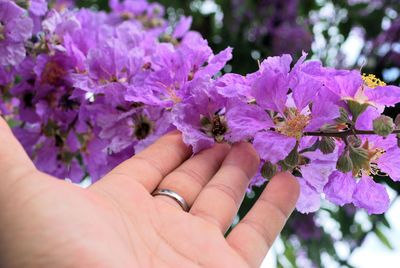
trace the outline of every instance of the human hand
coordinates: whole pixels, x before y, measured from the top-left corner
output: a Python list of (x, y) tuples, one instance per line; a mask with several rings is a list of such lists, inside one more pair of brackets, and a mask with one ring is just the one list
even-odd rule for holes
[[(220, 267), (258, 267), (295, 206), (299, 192), (297, 180), (291, 175), (284, 173), (279, 174), (272, 179), (254, 206), (225, 239), (224, 235), (234, 219), (250, 179), (255, 175), (259, 162), (258, 155), (249, 143), (237, 143), (231, 147), (226, 144), (218, 144), (188, 159), (192, 152), (184, 144), (178, 131), (168, 133), (146, 149), (118, 166), (102, 179), (85, 190), (69, 182), (54, 178), (37, 170), (13, 135), (5, 121), (0, 118), (0, 215), (0, 267)], [(150, 195), (157, 187), (171, 190), (182, 196), (190, 207), (190, 212), (184, 212), (177, 202), (168, 197)]]

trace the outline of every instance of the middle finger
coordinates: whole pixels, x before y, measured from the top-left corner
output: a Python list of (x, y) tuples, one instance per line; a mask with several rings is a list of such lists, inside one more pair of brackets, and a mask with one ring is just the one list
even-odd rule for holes
[[(165, 189), (170, 190), (178, 194), (185, 200), (189, 207), (191, 207), (201, 190), (214, 175), (220, 167), (222, 162), (227, 154), (230, 148), (229, 144), (215, 144), (213, 147), (203, 150), (185, 162), (165, 177), (158, 186), (159, 189)], [(172, 198), (161, 195), (156, 195), (155, 198), (164, 200), (181, 209), (180, 205), (174, 200)]]

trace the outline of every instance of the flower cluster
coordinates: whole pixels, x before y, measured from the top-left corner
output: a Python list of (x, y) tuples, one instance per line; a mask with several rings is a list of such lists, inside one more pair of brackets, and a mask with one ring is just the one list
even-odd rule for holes
[(301, 186), (301, 195), (296, 209), (306, 213), (318, 210), (322, 196), (334, 203), (341, 205), (348, 203), (367, 209), (369, 213), (382, 213), (388, 208), (389, 199), (384, 186), (375, 183), (371, 177), (376, 174), (388, 174), (395, 180), (400, 180), (400, 150), (397, 145), (397, 127), (391, 118), (380, 115), (386, 105), (394, 105), (400, 98), (400, 88), (386, 85), (372, 75), (363, 75), (357, 71), (337, 70), (325, 67), (318, 61), (306, 61), (306, 52), (294, 65), (289, 55), (270, 57), (259, 63), (259, 71), (243, 76), (232, 73), (222, 74), (220, 71), (232, 57), (230, 46), (216, 55), (198, 32), (190, 31), (191, 17), (182, 17), (174, 28), (163, 18), (164, 8), (158, 4), (145, 1), (110, 1), (112, 13), (96, 12), (88, 9), (70, 10), (61, 5), (47, 11), (42, 1), (29, 1), (27, 6), (18, 6), (12, 1), (0, 0), (0, 113), (15, 125), (13, 131), (38, 168), (55, 176), (78, 182), (87, 175), (95, 182), (117, 165), (149, 145), (160, 136), (173, 129), (181, 130), (186, 145), (192, 145), (194, 154), (219, 142), (250, 141), (262, 159), (259, 171), (249, 186), (260, 185), (279, 171), (289, 171), (297, 176)]

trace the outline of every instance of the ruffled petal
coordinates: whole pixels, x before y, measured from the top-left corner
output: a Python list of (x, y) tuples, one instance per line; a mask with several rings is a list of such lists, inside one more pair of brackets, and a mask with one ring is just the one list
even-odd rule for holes
[(388, 194), (385, 187), (383, 185), (375, 183), (371, 178), (363, 174), (363, 176), (357, 184), (355, 190), (353, 194), (353, 202), (355, 206), (360, 207), (366, 209), (369, 215), (374, 214), (381, 214), (385, 212), (389, 208), (390, 200)]
[(255, 135), (253, 143), (254, 148), (256, 149), (262, 159), (276, 163), (280, 160), (284, 159), (294, 147), (296, 143), (296, 139), (273, 131), (267, 131), (263, 132), (259, 132)]
[(230, 141), (235, 142), (248, 139), (253, 137), (260, 130), (272, 127), (274, 125), (272, 121), (266, 112), (257, 105), (250, 105), (238, 101), (233, 104), (233, 107), (229, 109), (226, 114), (229, 130), (230, 128), (229, 139)]
[(337, 171), (333, 171), (329, 177), (329, 181), (324, 188), (325, 198), (331, 202), (341, 206), (352, 201), (352, 197), (356, 186), (356, 180), (351, 175), (351, 173), (344, 173)]
[(299, 182), (300, 186), (300, 193), (298, 201), (296, 207), (297, 210), (302, 213), (309, 213), (317, 211), (320, 208), (321, 204), (321, 194), (319, 193), (312, 187), (302, 178), (297, 178)]

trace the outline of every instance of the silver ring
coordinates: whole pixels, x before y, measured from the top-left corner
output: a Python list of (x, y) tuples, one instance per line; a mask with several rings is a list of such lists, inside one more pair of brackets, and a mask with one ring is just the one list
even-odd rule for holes
[(179, 195), (173, 191), (166, 189), (157, 189), (151, 194), (154, 196), (161, 195), (169, 197), (175, 200), (182, 208), (185, 212), (187, 212), (189, 211), (189, 207), (185, 200)]

